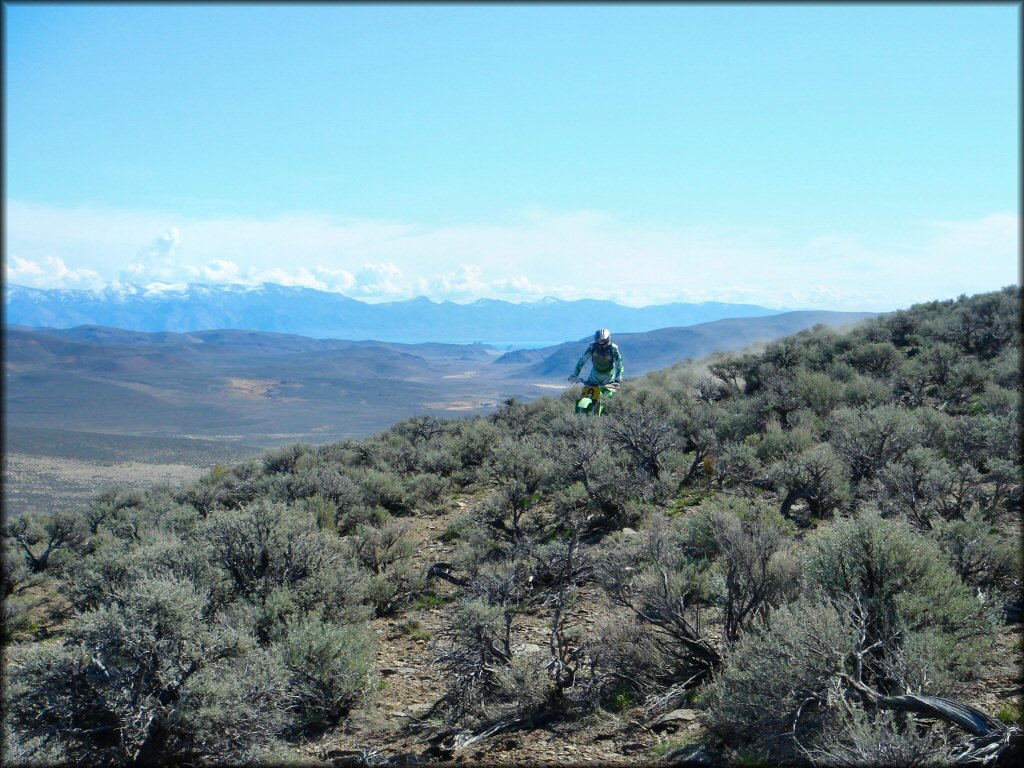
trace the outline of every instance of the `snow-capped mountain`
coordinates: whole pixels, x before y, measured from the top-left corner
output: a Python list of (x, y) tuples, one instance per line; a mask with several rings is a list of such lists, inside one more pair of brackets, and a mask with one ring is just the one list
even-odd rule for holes
[(148, 332), (183, 332), (212, 329), (242, 329), (297, 334), (311, 337), (415, 343), (429, 341), (456, 343), (484, 342), (496, 345), (539, 346), (584, 338), (598, 327), (608, 327), (615, 333), (634, 332), (713, 321), (726, 318), (767, 316), (783, 312), (755, 305), (718, 303), (679, 303), (633, 308), (602, 300), (565, 301), (549, 297), (520, 304), (486, 298), (469, 304), (435, 302), (425, 297), (371, 305), (336, 293), (265, 283), (256, 286), (154, 283), (142, 286), (114, 282), (100, 290), (39, 289), (13, 285), (4, 286), (5, 322), (9, 325), (62, 328), (91, 324)]

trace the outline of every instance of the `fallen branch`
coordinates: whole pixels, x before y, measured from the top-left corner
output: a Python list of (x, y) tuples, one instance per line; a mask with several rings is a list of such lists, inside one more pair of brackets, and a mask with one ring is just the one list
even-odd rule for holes
[(878, 693), (859, 681), (844, 675), (843, 680), (849, 687), (850, 692), (862, 698), (866, 703), (879, 708), (900, 711), (909, 711), (940, 719), (953, 724), (975, 736), (984, 736), (1007, 728), (1004, 724), (975, 708), (950, 699), (939, 697), (910, 695), (888, 696)]
[(947, 698), (915, 695), (886, 696), (851, 678), (844, 676), (844, 681), (849, 687), (849, 692), (861, 697), (868, 704), (882, 709), (913, 712), (944, 721), (960, 728), (973, 736), (964, 749), (953, 757), (954, 764), (966, 766), (1002, 766), (1019, 765), (1024, 755), (1024, 735), (1017, 725), (1009, 726), (973, 707)]
[(972, 738), (967, 747), (953, 757), (955, 765), (970, 766), (1005, 766), (1020, 765), (1024, 755), (1024, 736), (1018, 726), (1011, 726), (985, 735)]
[(428, 739), (434, 745), (424, 753), (424, 757), (439, 756), (447, 759), (456, 753), (497, 734), (530, 726), (535, 722), (532, 718), (521, 717), (496, 723), (483, 731), (475, 734), (469, 731), (459, 730), (450, 730), (444, 731)]
[(453, 568), (449, 563), (439, 562), (429, 566), (427, 573), (427, 579), (428, 585), (432, 578), (441, 578), (463, 588), (469, 584), (469, 580), (464, 578), (453, 575)]

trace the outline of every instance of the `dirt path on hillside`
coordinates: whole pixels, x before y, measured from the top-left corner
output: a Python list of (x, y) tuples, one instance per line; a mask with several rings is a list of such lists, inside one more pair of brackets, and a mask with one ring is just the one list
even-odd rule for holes
[[(372, 754), (378, 759), (420, 755), (430, 747), (425, 738), (452, 726), (435, 717), (427, 719), (431, 708), (445, 692), (444, 680), (435, 660), (441, 649), (440, 632), (449, 624), (457, 603), (452, 599), (434, 605), (407, 608), (395, 615), (376, 619), (371, 623), (378, 640), (377, 666), (381, 686), (371, 705), (354, 710), (339, 729), (303, 750), (310, 756), (336, 765), (357, 759), (359, 755)], [(665, 740), (647, 729), (636, 711), (617, 715), (601, 712), (581, 720), (528, 731), (519, 731), (495, 736), (453, 755), (452, 763), (503, 765), (648, 764), (659, 741)], [(410, 525), (407, 534), (415, 544), (412, 560), (424, 573), (433, 563), (452, 561), (459, 543), (442, 541), (440, 537), (455, 518), (471, 507), (467, 500), (457, 500), (437, 515), (402, 518)], [(550, 633), (543, 615), (523, 615), (515, 639), (546, 649)], [(600, 602), (587, 595), (577, 616), (579, 626), (589, 635), (603, 617)], [(434, 579), (430, 591), (443, 598), (453, 596), (459, 588), (443, 580)]]

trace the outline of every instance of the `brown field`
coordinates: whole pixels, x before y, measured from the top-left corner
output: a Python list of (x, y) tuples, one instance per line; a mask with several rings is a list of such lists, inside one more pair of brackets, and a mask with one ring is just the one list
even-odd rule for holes
[(124, 436), (71, 431), (8, 427), (5, 431), (3, 474), (3, 510), (7, 516), (60, 509), (75, 510), (83, 508), (97, 495), (114, 486), (133, 491), (165, 483), (175, 486), (195, 480), (218, 463), (230, 463), (261, 452), (259, 447), (216, 441)]

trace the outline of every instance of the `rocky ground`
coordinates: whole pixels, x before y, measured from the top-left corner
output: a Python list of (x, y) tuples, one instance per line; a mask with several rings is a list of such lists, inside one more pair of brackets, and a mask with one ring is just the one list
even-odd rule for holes
[[(582, 719), (529, 730), (507, 731), (465, 747), (438, 751), (436, 735), (453, 728), (431, 714), (431, 708), (444, 693), (444, 682), (435, 661), (441, 646), (440, 630), (448, 624), (456, 604), (452, 600), (430, 605), (419, 605), (372, 622), (378, 638), (377, 670), (379, 675), (379, 692), (370, 706), (355, 710), (337, 730), (304, 747), (302, 752), (317, 762), (338, 766), (385, 762), (432, 762), (463, 765), (648, 765), (689, 746), (696, 751), (706, 734), (701, 709), (684, 709), (648, 714), (639, 706), (616, 713), (600, 710)], [(1024, 624), (1002, 625), (998, 639), (998, 662), (972, 686), (967, 702), (995, 716), (1002, 710), (1013, 709), (1022, 698), (1021, 670)], [(461, 500), (434, 516), (405, 518), (416, 546), (413, 557), (417, 567), (426, 570), (432, 563), (452, 561), (458, 545), (440, 538), (451, 522), (474, 502)], [(591, 630), (605, 618), (610, 608), (598, 593), (583, 591), (577, 616), (582, 629)], [(523, 618), (525, 641), (546, 648), (550, 632), (542, 617)], [(458, 589), (442, 580), (433, 580), (432, 591), (442, 597), (453, 595)]]
[[(380, 677), (379, 692), (371, 707), (354, 711), (340, 728), (304, 750), (310, 757), (332, 764), (356, 763), (365, 758), (421, 757), (431, 748), (431, 737), (452, 727), (429, 715), (431, 708), (444, 692), (442, 676), (434, 661), (441, 647), (439, 633), (448, 622), (456, 604), (443, 600), (437, 604), (412, 608), (372, 622), (378, 641), (377, 669)], [(545, 728), (507, 732), (444, 755), (445, 761), (459, 764), (526, 765), (646, 764), (681, 744), (699, 740), (702, 730), (697, 710), (684, 710), (660, 724), (657, 717), (645, 718), (640, 708), (618, 714), (601, 711), (580, 721), (557, 723)], [(416, 567), (426, 570), (432, 563), (452, 561), (458, 544), (440, 539), (450, 522), (468, 508), (466, 501), (459, 501), (435, 517), (407, 518), (415, 548)], [(518, 635), (526, 642), (546, 648), (550, 632), (540, 616), (524, 616), (524, 631)], [(604, 615), (596, 595), (583, 594), (578, 616), (581, 628), (591, 631)], [(453, 594), (457, 588), (439, 579), (432, 582), (432, 592), (442, 597)]]

